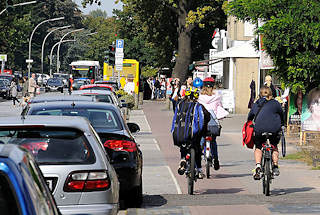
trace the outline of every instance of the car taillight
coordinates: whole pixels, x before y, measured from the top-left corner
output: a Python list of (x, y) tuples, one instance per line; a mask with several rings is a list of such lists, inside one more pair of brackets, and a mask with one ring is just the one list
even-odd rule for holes
[(108, 175), (106, 171), (79, 171), (81, 172), (76, 172), (70, 173), (68, 177), (64, 186), (64, 191), (67, 192), (85, 192), (98, 191), (102, 191), (107, 190), (110, 186), (110, 181)]
[(104, 144), (104, 146), (110, 149), (117, 151), (123, 151), (132, 152), (137, 151), (136, 143), (131, 141), (123, 140), (107, 140)]

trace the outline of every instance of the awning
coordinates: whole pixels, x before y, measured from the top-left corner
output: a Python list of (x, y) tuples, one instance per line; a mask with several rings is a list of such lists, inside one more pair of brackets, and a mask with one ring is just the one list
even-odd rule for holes
[(215, 55), (211, 56), (215, 59), (228, 58), (258, 58), (259, 56), (259, 52), (254, 48), (253, 44), (254, 40), (253, 39), (237, 46), (232, 47), (226, 50), (219, 52)]

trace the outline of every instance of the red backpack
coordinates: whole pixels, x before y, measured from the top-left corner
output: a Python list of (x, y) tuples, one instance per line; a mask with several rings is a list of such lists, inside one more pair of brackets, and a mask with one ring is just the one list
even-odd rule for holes
[(242, 139), (243, 146), (246, 145), (247, 147), (248, 148), (253, 149), (254, 144), (253, 137), (254, 129), (253, 122), (251, 121), (247, 121), (244, 125), (242, 130), (242, 134), (243, 138)]

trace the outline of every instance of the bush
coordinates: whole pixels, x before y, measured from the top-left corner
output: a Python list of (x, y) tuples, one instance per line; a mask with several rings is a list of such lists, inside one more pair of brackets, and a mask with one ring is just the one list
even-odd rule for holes
[(121, 89), (115, 92), (117, 96), (118, 95), (121, 95), (120, 100), (125, 100), (125, 103), (127, 103), (129, 109), (132, 109), (133, 108), (135, 103), (134, 100), (134, 96), (129, 94), (123, 90)]

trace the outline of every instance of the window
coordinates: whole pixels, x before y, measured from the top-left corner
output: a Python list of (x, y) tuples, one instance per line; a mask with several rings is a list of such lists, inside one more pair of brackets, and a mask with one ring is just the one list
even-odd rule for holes
[(87, 118), (90, 122), (94, 128), (102, 128), (116, 130), (122, 130), (122, 128), (118, 115), (112, 110), (100, 109), (80, 108), (62, 109), (64, 108), (59, 109), (55, 108), (53, 109), (47, 108), (49, 109), (46, 108), (39, 110), (31, 110), (31, 115), (52, 115), (73, 116), (81, 116)]
[(1, 214), (12, 215), (22, 214), (21, 213), (20, 208), (16, 199), (15, 194), (16, 196), (15, 191), (9, 181), (6, 175), (2, 172), (0, 172), (0, 208)]
[(8, 129), (4, 128), (0, 128), (0, 143), (5, 144), (14, 144), (19, 145), (29, 150), (35, 157), (37, 162), (41, 164), (49, 164), (47, 165), (56, 164), (68, 165), (79, 164), (90, 164), (95, 162), (95, 158), (91, 147), (83, 133), (79, 131), (74, 129), (62, 128), (22, 128), (24, 129), (16, 128), (12, 128)]

